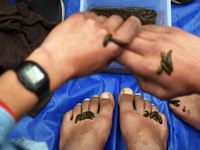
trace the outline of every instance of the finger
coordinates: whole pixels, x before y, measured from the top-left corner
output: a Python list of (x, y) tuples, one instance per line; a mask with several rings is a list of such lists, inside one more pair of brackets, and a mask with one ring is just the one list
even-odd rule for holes
[(98, 16), (93, 12), (83, 12), (85, 13), (80, 13), (86, 18), (94, 18)]
[(159, 44), (148, 40), (144, 38), (138, 37), (136, 37), (131, 43), (128, 48), (128, 49), (137, 53), (141, 55), (146, 55), (150, 53), (152, 53), (152, 51), (156, 51), (154, 49), (161, 51), (159, 50), (160, 46)]
[(123, 20), (120, 16), (116, 15), (114, 15), (110, 16), (102, 25), (104, 25), (102, 26), (108, 29), (108, 32), (112, 34), (115, 33), (118, 28), (123, 24)]
[(164, 26), (152, 25), (144, 25), (143, 27), (142, 25), (142, 30), (147, 30), (151, 32), (162, 33), (170, 33), (171, 31), (171, 27)]
[(147, 73), (145, 69), (147, 64), (148, 65), (150, 65), (146, 62), (145, 61), (144, 57), (136, 53), (126, 50), (121, 54), (121, 55), (116, 58), (116, 61), (125, 66), (134, 72), (139, 74), (142, 75), (146, 75), (146, 73)]
[(99, 23), (104, 23), (108, 18), (104, 16), (97, 16), (96, 18)]
[(145, 109), (145, 105), (144, 100), (141, 94), (139, 93), (135, 93), (135, 108), (138, 112), (142, 114), (143, 112), (144, 114)]
[(152, 106), (152, 112), (156, 111), (159, 112), (159, 111), (158, 107), (153, 104), (151, 104)]
[(152, 107), (150, 101), (148, 99), (144, 98), (145, 107), (145, 111), (147, 111), (151, 112), (152, 111)]
[(132, 16), (128, 18), (120, 28), (119, 26), (119, 28), (116, 32), (114, 36), (114, 38), (116, 38), (123, 41), (123, 42), (130, 43), (139, 32), (141, 27), (141, 23), (138, 18), (137, 18), (133, 16)]
[(154, 81), (148, 79), (142, 78), (144, 77), (139, 76), (136, 74), (134, 74), (134, 77), (137, 79), (139, 86), (141, 89), (143, 91), (153, 95), (161, 99), (167, 99), (168, 96), (165, 88), (161, 86), (157, 83)]

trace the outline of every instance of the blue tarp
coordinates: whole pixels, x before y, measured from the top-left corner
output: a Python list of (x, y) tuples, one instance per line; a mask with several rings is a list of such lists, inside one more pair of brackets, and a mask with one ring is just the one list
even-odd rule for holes
[[(82, 102), (82, 100), (86, 98), (90, 98), (94, 95), (99, 95), (103, 92), (107, 91), (111, 92), (114, 96), (116, 102), (116, 106), (114, 112), (113, 121), (113, 125), (111, 133), (108, 141), (104, 149), (107, 150), (125, 150), (126, 148), (125, 143), (121, 134), (119, 124), (117, 98), (119, 93), (122, 88), (126, 87), (130, 87), (136, 93), (140, 93), (147, 98), (158, 107), (160, 111), (166, 115), (168, 119), (169, 134), (168, 145), (168, 150), (200, 150), (199, 141), (200, 143), (200, 132), (196, 130), (182, 121), (177, 117), (169, 109), (168, 105), (168, 101), (162, 101), (153, 96), (148, 94), (141, 91), (135, 78), (131, 75), (109, 74), (98, 73), (85, 77), (69, 81), (57, 90), (48, 104), (39, 114), (36, 118), (32, 119), (31, 117), (27, 115), (20, 120), (17, 125), (15, 130), (11, 133), (10, 138), (21, 137), (25, 137), (32, 140), (39, 141), (45, 141), (48, 143), (49, 149), (54, 150), (58, 150), (59, 135), (60, 127), (62, 122), (62, 118), (64, 113), (72, 109), (78, 103)], [(200, 36), (200, 0), (196, 0), (192, 3), (184, 6), (179, 6), (172, 4), (172, 25), (177, 26), (195, 35)], [(66, 8), (72, 10), (71, 14), (72, 13), (79, 11), (79, 1), (75, 0), (69, 4), (67, 0), (63, 0)]]

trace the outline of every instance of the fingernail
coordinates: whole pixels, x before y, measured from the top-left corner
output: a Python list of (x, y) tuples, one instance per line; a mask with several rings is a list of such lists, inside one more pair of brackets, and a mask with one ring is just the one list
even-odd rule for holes
[(109, 99), (110, 97), (111, 96), (107, 93), (103, 93), (101, 96), (101, 98), (105, 99)]
[(141, 96), (141, 94), (139, 93), (135, 93), (135, 95)]
[(100, 97), (98, 95), (94, 95), (91, 97)]
[(153, 105), (155, 104), (150, 104)]
[(134, 94), (132, 90), (130, 88), (126, 88), (123, 90), (123, 94), (130, 95)]
[(91, 99), (88, 98), (84, 99), (84, 101), (91, 101), (89, 100)]
[(80, 103), (76, 104), (79, 105), (83, 105)]
[(150, 101), (146, 98), (143, 99), (148, 101)]

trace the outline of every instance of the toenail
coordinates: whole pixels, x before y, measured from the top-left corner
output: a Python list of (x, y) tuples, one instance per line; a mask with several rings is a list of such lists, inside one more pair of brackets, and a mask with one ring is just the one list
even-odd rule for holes
[(91, 101), (89, 100), (91, 99), (88, 98), (84, 99), (84, 101)]
[(100, 97), (98, 95), (94, 95), (91, 97)]
[(80, 103), (76, 104), (79, 105), (83, 105)]
[(134, 94), (132, 90), (130, 88), (126, 88), (123, 90), (123, 94), (130, 95)]
[(110, 97), (111, 96), (107, 93), (103, 93), (101, 96), (101, 98), (105, 99), (109, 99)]
[(135, 95), (141, 96), (141, 94), (139, 93), (135, 93)]
[(150, 101), (146, 98), (143, 99), (148, 101)]

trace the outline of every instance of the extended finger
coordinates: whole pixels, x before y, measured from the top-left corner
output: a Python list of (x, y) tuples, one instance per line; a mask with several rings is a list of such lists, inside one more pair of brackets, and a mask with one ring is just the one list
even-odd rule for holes
[(131, 70), (135, 73), (137, 73), (141, 75), (146, 75), (148, 72), (149, 71), (145, 68), (150, 65), (149, 64), (147, 60), (144, 59), (146, 58), (138, 54), (128, 50), (125, 50), (121, 55), (116, 58), (116, 61), (125, 66)]
[(142, 30), (147, 30), (151, 32), (162, 33), (170, 33), (171, 31), (171, 27), (164, 26), (154, 25), (144, 25), (143, 27), (142, 25)]
[(118, 28), (123, 24), (123, 20), (120, 16), (116, 15), (113, 15), (109, 17), (102, 25), (104, 27), (108, 30), (108, 32), (112, 34), (115, 33)]
[(143, 91), (153, 95), (161, 99), (167, 99), (167, 98), (171, 96), (169, 95), (167, 95), (166, 90), (165, 88), (161, 86), (157, 83), (156, 82), (145, 78), (136, 74), (134, 74), (134, 77), (137, 79), (139, 86), (141, 89)]
[(119, 27), (119, 28), (114, 35), (114, 38), (116, 38), (124, 42), (129, 43), (133, 40), (140, 30), (141, 26), (141, 23), (138, 18), (137, 18), (133, 16), (130, 17), (124, 22), (122, 26)]

